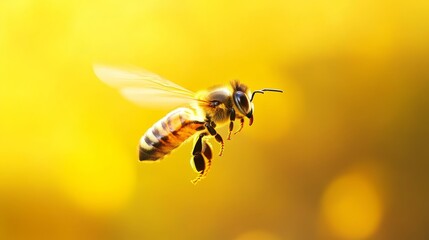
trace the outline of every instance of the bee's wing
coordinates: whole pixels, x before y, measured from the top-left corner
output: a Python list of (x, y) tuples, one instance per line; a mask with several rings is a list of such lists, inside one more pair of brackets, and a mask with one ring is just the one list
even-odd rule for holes
[(176, 106), (189, 103), (196, 101), (194, 92), (188, 90), (174, 83), (146, 70), (132, 68), (128, 69), (123, 69), (101, 65), (94, 65), (94, 71), (97, 77), (103, 82), (118, 89), (126, 99), (141, 106), (148, 107), (171, 106)]

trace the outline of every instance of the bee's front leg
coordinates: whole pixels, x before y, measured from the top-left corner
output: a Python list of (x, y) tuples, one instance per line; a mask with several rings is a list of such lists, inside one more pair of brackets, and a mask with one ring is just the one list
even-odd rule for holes
[(231, 134), (234, 126), (234, 122), (236, 117), (235, 111), (232, 107), (230, 110), (230, 122), (229, 129), (228, 138), (226, 139), (230, 140)]
[(224, 142), (220, 134), (217, 133), (215, 129), (216, 125), (215, 123), (211, 121), (207, 121), (205, 125), (206, 128), (211, 135), (215, 137), (216, 141), (220, 143), (221, 145), (221, 149), (219, 155), (220, 156), (222, 156), (224, 148)]
[(233, 134), (235, 134), (239, 133), (243, 128), (244, 124), (244, 118), (240, 118), (240, 124), (241, 124), (239, 129)]

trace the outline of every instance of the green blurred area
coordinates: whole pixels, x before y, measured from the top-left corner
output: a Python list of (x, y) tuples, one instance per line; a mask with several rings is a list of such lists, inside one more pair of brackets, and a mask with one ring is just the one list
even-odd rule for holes
[[(0, 124), (0, 239), (315, 239), (425, 239), (429, 237), (427, 228), (429, 191), (426, 185), (428, 181), (429, 91), (429, 5), (427, 1), (160, 1), (78, 1), (18, 0), (0, 2)], [(195, 176), (189, 164), (192, 146), (190, 141), (159, 163), (148, 164), (137, 161), (136, 147), (141, 134), (171, 109), (142, 109), (125, 100), (118, 92), (99, 81), (92, 72), (93, 62), (141, 66), (194, 91), (239, 78), (253, 90), (268, 87), (285, 89), (285, 94), (259, 94), (255, 101), (255, 122), (226, 142), (224, 156), (215, 158), (209, 176), (194, 187), (190, 182)], [(213, 142), (216, 152), (220, 148)]]

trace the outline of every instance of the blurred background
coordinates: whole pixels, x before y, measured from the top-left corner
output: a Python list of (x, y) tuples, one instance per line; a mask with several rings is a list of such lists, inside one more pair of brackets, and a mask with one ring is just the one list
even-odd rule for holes
[[(429, 5), (427, 1), (335, 1), (170, 1), (112, 0), (96, 1), (8, 0), (0, 2), (0, 144), (0, 239), (221, 239), (244, 240), (267, 239), (428, 239), (429, 195), (428, 184), (429, 88)], [(136, 148), (140, 137), (150, 126), (172, 109), (143, 109), (125, 100), (117, 91), (97, 80), (91, 68), (94, 62), (144, 67), (191, 90), (198, 90), (239, 78), (253, 89), (268, 87), (285, 89), (285, 93), (258, 95), (255, 101), (255, 122), (226, 142), (224, 156), (215, 158), (208, 177), (195, 186), (189, 182), (196, 176), (189, 164), (192, 142), (186, 143), (163, 161), (151, 164), (138, 161)], [(217, 153), (220, 146), (213, 144)]]

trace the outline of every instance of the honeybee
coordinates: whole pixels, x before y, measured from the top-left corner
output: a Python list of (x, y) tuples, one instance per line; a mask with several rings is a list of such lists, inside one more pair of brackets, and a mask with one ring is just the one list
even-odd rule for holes
[(213, 158), (213, 151), (209, 139), (214, 138), (220, 145), (219, 156), (222, 156), (224, 148), (224, 140), (215, 128), (229, 124), (229, 130), (227, 139), (229, 140), (233, 131), (235, 120), (240, 120), (240, 127), (234, 134), (240, 132), (244, 126), (245, 118), (249, 119), (249, 126), (252, 125), (254, 108), (253, 101), (255, 94), (269, 92), (284, 92), (278, 89), (267, 88), (251, 92), (247, 86), (236, 80), (231, 81), (229, 85), (213, 87), (203, 91), (193, 92), (182, 87), (153, 73), (140, 69), (123, 69), (100, 65), (94, 65), (94, 72), (101, 81), (119, 90), (125, 98), (139, 105), (146, 107), (157, 107), (162, 105), (173, 106), (181, 106), (172, 111), (149, 128), (141, 138), (139, 144), (139, 161), (155, 161), (163, 158), (191, 137), (195, 135), (191, 161), (191, 166), (199, 175), (191, 182), (195, 184), (207, 175)]

